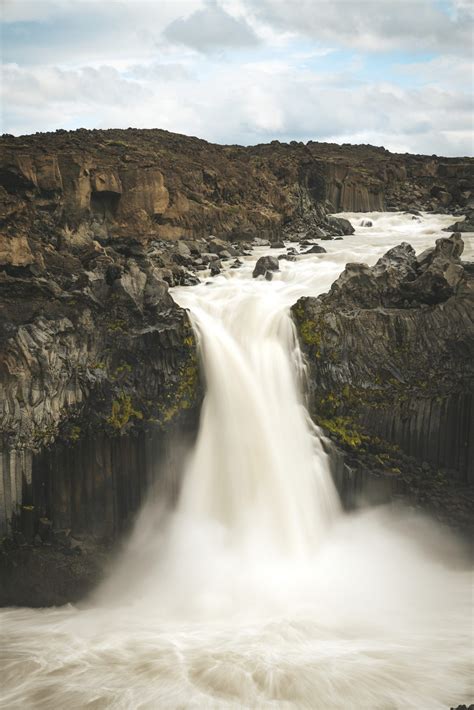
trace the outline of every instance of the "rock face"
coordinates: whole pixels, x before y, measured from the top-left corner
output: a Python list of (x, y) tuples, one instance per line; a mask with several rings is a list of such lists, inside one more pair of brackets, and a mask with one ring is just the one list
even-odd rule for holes
[(395, 480), (400, 471), (394, 462), (401, 453), (413, 457), (417, 466), (423, 464), (431, 474), (466, 483), (474, 482), (474, 415), (473, 402), (474, 380), (474, 280), (472, 266), (461, 261), (463, 242), (459, 235), (454, 234), (449, 238), (438, 239), (435, 246), (417, 257), (410, 245), (404, 243), (390, 250), (371, 268), (363, 264), (349, 264), (327, 294), (317, 298), (303, 298), (292, 308), (301, 343), (309, 363), (311, 411), (316, 421), (339, 442), (354, 459), (370, 451), (379, 456), (379, 469), (391, 472)]
[[(175, 495), (181, 467), (171, 442), (179, 435), (181, 445), (196, 432), (200, 400), (199, 376), (195, 342), (187, 313), (176, 305), (168, 294), (168, 281), (186, 283), (186, 269), (175, 262), (179, 251), (167, 252), (152, 242), (146, 249), (134, 241), (104, 247), (80, 234), (69, 245), (19, 237), (0, 275), (0, 537), (8, 540), (0, 549), (0, 603), (50, 604), (76, 600), (98, 577), (106, 546), (126, 530), (151, 484), (164, 487), (163, 498)], [(63, 541), (71, 536), (86, 537), (73, 554)], [(32, 245), (23, 252), (22, 241)], [(76, 560), (78, 550), (85, 555)]]
[[(64, 243), (92, 237), (104, 245), (116, 240), (133, 238), (147, 243), (152, 239), (193, 239), (214, 234), (229, 241), (250, 239), (259, 236), (273, 241), (302, 229), (307, 231), (322, 225), (331, 233), (327, 212), (417, 208), (457, 210), (468, 206), (473, 191), (472, 160), (391, 154), (382, 148), (314, 143), (278, 143), (248, 147), (214, 145), (201, 140), (157, 130), (71, 131), (19, 137), (5, 136), (1, 138), (0, 178), (0, 212), (3, 236), (0, 240), (0, 262), (14, 266), (18, 245), (2, 246), (5, 236), (10, 240), (24, 236), (30, 242), (47, 235), (51, 244), (60, 239)], [(26, 259), (27, 249), (23, 243), (21, 250)], [(336, 226), (336, 234), (348, 233)]]

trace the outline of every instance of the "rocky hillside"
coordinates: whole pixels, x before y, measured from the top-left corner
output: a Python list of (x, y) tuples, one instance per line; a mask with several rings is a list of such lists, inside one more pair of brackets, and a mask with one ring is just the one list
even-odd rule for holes
[(449, 493), (458, 485), (474, 484), (474, 272), (472, 263), (462, 261), (463, 242), (459, 234), (437, 240), (436, 246), (417, 256), (410, 244), (404, 243), (390, 250), (371, 268), (364, 264), (348, 264), (329, 292), (318, 298), (303, 298), (292, 308), (301, 342), (308, 360), (311, 407), (313, 418), (346, 451), (349, 464), (389, 478), (392, 492), (402, 493), (408, 489), (421, 502), (436, 503), (435, 507), (444, 510), (444, 520), (458, 518), (465, 525), (469, 520), (469, 508)]
[(156, 130), (61, 131), (21, 137), (5, 136), (1, 138), (0, 179), (0, 215), (3, 235), (0, 239), (0, 263), (14, 267), (41, 266), (40, 241), (55, 249), (67, 250), (71, 243), (93, 239), (104, 245), (130, 239), (148, 242), (153, 239), (174, 240), (215, 235), (232, 241), (257, 236), (273, 239), (303, 220), (307, 226), (324, 225), (326, 212), (421, 208), (438, 210), (448, 208), (452, 212), (472, 203), (474, 160), (391, 154), (382, 148), (314, 143), (278, 143), (248, 147), (214, 145), (198, 139)]

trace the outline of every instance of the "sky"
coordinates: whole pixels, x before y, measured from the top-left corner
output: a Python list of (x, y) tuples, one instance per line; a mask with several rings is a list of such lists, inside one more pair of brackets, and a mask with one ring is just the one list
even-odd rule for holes
[(473, 40), (474, 0), (461, 0), (1, 0), (1, 132), (17, 135), (64, 128), (162, 128), (219, 143), (248, 145), (278, 140), (285, 142), (314, 140), (341, 143), (368, 143), (396, 151), (454, 156), (473, 155)]

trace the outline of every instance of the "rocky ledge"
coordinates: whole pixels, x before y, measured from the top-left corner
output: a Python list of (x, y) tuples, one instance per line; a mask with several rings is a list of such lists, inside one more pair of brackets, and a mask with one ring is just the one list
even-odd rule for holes
[(380, 501), (400, 494), (435, 513), (437, 517), (463, 528), (468, 527), (473, 498), (474, 470), (474, 415), (473, 402), (474, 380), (474, 265), (461, 261), (463, 242), (459, 234), (436, 240), (436, 246), (417, 256), (409, 244), (403, 243), (389, 251), (371, 268), (364, 264), (348, 264), (328, 293), (317, 298), (301, 298), (292, 309), (300, 340), (309, 365), (309, 393), (311, 413), (314, 419), (344, 452), (338, 482), (350, 504), (359, 493), (372, 489)]
[[(158, 130), (76, 130), (17, 137), (5, 135), (0, 140), (0, 219), (4, 238), (0, 245), (0, 264), (2, 253), (9, 255), (9, 264), (37, 263), (35, 242), (46, 239), (53, 248), (59, 243), (64, 247), (75, 240), (94, 239), (105, 246), (121, 239), (143, 241), (207, 238), (210, 233), (232, 242), (259, 236), (274, 241), (283, 236), (318, 229), (330, 234), (342, 234), (326, 215), (340, 211), (426, 209), (456, 213), (474, 207), (473, 159), (441, 157), (392, 153), (380, 147), (293, 142), (244, 147), (215, 145), (199, 139)], [(12, 256), (21, 254), (20, 263)]]

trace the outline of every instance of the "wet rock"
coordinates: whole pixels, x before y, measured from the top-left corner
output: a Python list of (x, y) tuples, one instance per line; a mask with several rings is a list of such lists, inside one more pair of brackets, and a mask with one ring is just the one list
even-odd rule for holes
[(281, 249), (285, 248), (285, 246), (284, 242), (280, 241), (278, 241), (273, 243), (269, 246), (274, 249)]
[(279, 263), (277, 258), (273, 256), (261, 256), (257, 261), (254, 269), (252, 274), (253, 278), (255, 278), (261, 275), (266, 276), (267, 272), (279, 271)]
[(212, 262), (216, 262), (219, 261), (219, 255), (216, 253), (202, 253), (201, 259), (204, 264), (208, 264)]
[(362, 219), (360, 223), (360, 226), (365, 227), (371, 227), (373, 226), (373, 222), (371, 220), (367, 219)]
[(464, 232), (469, 233), (474, 232), (474, 219), (468, 219), (456, 222), (443, 230), (449, 232)]
[(329, 215), (327, 219), (329, 224), (332, 228), (336, 230), (339, 235), (349, 235), (353, 234), (355, 230), (350, 221), (344, 218)]
[(229, 258), (232, 256), (237, 256), (237, 251), (233, 246), (226, 241), (214, 238), (208, 241), (208, 246), (209, 252), (213, 252), (223, 258), (225, 253), (225, 258)]
[(313, 245), (308, 249), (301, 253), (306, 255), (309, 254), (316, 254), (327, 253), (327, 250), (319, 245)]
[(328, 293), (316, 298), (303, 298), (292, 308), (303, 349), (308, 362), (312, 414), (357, 460), (376, 453), (396, 471), (404, 470), (396, 461), (401, 451), (419, 461), (409, 487), (415, 491), (416, 480), (440, 468), (447, 469), (447, 481), (474, 481), (471, 402), (474, 389), (474, 328), (471, 315), (474, 308), (474, 273), (461, 262), (463, 243), (459, 235), (455, 234), (448, 238), (437, 239), (435, 246), (417, 257), (411, 246), (405, 242), (390, 250), (372, 267), (362, 264), (348, 264)]

